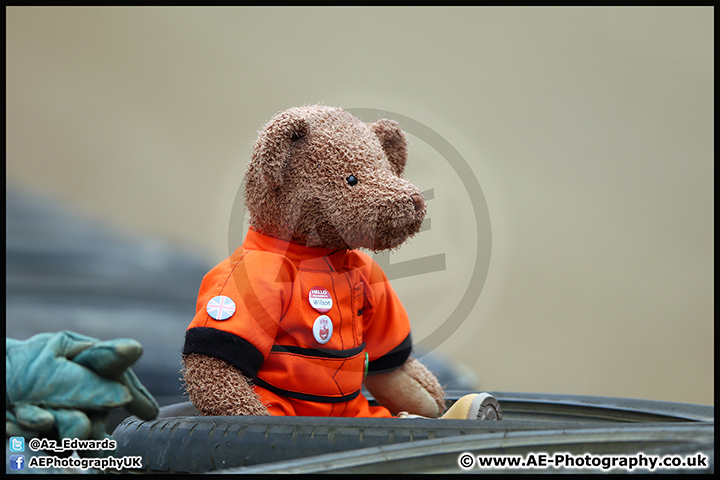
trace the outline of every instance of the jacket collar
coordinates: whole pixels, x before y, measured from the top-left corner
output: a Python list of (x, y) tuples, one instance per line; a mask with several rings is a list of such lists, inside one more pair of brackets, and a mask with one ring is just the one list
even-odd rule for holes
[(345, 257), (349, 250), (339, 250), (320, 247), (313, 247), (273, 237), (263, 233), (252, 227), (248, 231), (242, 246), (245, 250), (257, 250), (275, 253), (286, 257), (298, 268), (321, 271), (335, 271), (342, 270)]

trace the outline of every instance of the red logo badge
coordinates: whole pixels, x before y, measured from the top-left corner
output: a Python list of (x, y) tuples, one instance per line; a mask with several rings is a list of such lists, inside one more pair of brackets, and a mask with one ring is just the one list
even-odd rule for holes
[(313, 325), (313, 334), (316, 341), (321, 344), (325, 344), (331, 339), (333, 332), (333, 324), (331, 319), (326, 315), (322, 315), (317, 317)]

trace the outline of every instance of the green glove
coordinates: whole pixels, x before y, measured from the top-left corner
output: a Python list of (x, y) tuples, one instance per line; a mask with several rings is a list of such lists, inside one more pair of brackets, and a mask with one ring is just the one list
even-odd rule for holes
[(101, 439), (106, 437), (104, 430), (107, 415), (112, 408), (123, 407), (133, 414), (144, 419), (156, 418), (158, 411), (158, 404), (129, 368), (141, 356), (142, 348), (138, 342), (130, 339), (103, 341), (71, 332), (64, 332), (38, 334), (24, 341), (6, 338), (6, 434), (30, 437), (44, 436), (55, 428), (60, 438)]

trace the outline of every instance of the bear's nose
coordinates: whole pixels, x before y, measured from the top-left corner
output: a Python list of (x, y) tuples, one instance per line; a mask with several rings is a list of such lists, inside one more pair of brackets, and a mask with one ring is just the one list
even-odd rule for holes
[(418, 194), (412, 194), (411, 197), (413, 201), (414, 207), (416, 212), (419, 212), (424, 209), (425, 205), (425, 204), (424, 200), (422, 196)]

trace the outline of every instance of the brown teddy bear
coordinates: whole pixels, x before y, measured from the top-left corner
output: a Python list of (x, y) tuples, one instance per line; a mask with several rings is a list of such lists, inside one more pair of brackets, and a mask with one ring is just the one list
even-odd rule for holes
[[(360, 248), (375, 251), (394, 249), (420, 230), (427, 208), (420, 189), (401, 177), (407, 160), (407, 139), (396, 122), (384, 118), (368, 125), (340, 108), (315, 105), (295, 108), (276, 114), (260, 131), (246, 171), (245, 205), (250, 215), (250, 228), (242, 246), (204, 277), (198, 298), (197, 313), (188, 328), (183, 351), (183, 377), (191, 401), (202, 415), (269, 415), (388, 417), (403, 412), (436, 418), (445, 411), (444, 393), (435, 376), (411, 355), (410, 327), (406, 311), (379, 266)], [(363, 384), (382, 406), (371, 406), (360, 390)]]

